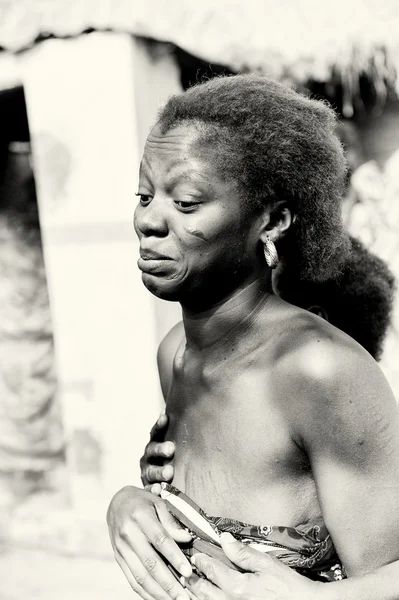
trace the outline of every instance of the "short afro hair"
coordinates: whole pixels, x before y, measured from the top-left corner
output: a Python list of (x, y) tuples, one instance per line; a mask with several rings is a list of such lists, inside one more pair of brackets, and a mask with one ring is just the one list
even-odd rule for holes
[(259, 75), (235, 75), (217, 77), (170, 98), (159, 114), (157, 123), (163, 133), (179, 125), (187, 123), (198, 127), (199, 135), (198, 148), (208, 155), (210, 153), (221, 177), (235, 180), (245, 201), (257, 209), (281, 200), (286, 201), (295, 216), (295, 221), (278, 245), (279, 254), (307, 280), (321, 281), (338, 274), (349, 250), (348, 236), (344, 231), (341, 214), (347, 167), (342, 147), (335, 132), (337, 121), (334, 111), (323, 102), (309, 98), (280, 83)]
[(278, 280), (278, 293), (282, 298), (291, 303), (306, 309), (315, 305), (320, 307), (326, 311), (329, 322), (349, 335), (365, 348), (376, 360), (380, 359), (382, 353), (384, 340), (391, 321), (395, 288), (395, 282), (394, 277), (384, 261), (370, 252), (359, 240), (351, 237), (351, 252), (344, 264), (340, 275), (336, 278), (319, 283), (299, 279), (288, 269), (282, 271)]

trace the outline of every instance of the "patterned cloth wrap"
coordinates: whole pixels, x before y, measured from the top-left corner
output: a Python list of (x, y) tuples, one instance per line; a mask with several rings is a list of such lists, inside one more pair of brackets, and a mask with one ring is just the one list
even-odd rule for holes
[(167, 504), (169, 510), (192, 536), (194, 541), (181, 549), (189, 557), (198, 552), (203, 552), (219, 560), (235, 570), (241, 570), (226, 557), (219, 542), (219, 535), (223, 532), (229, 532), (238, 540), (261, 552), (267, 552), (276, 557), (285, 564), (312, 580), (324, 582), (336, 581), (344, 578), (345, 574), (336, 552), (331, 538), (322, 519), (295, 527), (269, 526), (259, 526), (249, 525), (233, 519), (209, 516), (181, 491), (166, 483), (162, 483), (161, 496)]

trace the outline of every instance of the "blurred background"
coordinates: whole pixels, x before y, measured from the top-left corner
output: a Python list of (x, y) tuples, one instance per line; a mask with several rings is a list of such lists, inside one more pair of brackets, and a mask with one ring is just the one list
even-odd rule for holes
[[(155, 120), (157, 109), (168, 96), (206, 78), (225, 73), (255, 72), (267, 75), (332, 102), (341, 118), (339, 131), (350, 165), (350, 179), (343, 215), (349, 230), (386, 261), (399, 278), (399, 6), (395, 0), (352, 0), (329, 2), (311, 0), (171, 1), (151, 0), (0, 0), (0, 600), (132, 598), (133, 594), (113, 559), (104, 517), (111, 496), (126, 483), (139, 484), (139, 461), (151, 427), (162, 408), (155, 358), (158, 341), (179, 318), (178, 306), (154, 299), (144, 288), (136, 265), (138, 250), (132, 224), (139, 160), (146, 136)], [(397, 302), (381, 365), (399, 399), (399, 308)]]

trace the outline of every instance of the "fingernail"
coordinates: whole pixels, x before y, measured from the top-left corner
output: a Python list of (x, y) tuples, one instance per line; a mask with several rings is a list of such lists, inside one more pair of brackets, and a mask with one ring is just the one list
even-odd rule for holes
[(236, 542), (236, 539), (228, 532), (223, 532), (220, 537), (221, 537), (221, 540), (228, 544), (230, 544)]
[(178, 569), (181, 574), (185, 577), (190, 577), (190, 576), (192, 573), (191, 567), (187, 564), (186, 563), (182, 563)]
[(172, 475), (172, 469), (171, 465), (168, 465), (162, 469), (162, 477), (165, 479), (169, 479)]
[(174, 444), (171, 442), (166, 442), (165, 445), (165, 449), (164, 447), (165, 454), (169, 455), (173, 454), (174, 448)]
[(190, 562), (194, 565), (195, 565), (195, 555), (192, 555), (190, 558)]
[(151, 485), (150, 491), (155, 495), (159, 496), (161, 491), (161, 487), (159, 483), (158, 483)]

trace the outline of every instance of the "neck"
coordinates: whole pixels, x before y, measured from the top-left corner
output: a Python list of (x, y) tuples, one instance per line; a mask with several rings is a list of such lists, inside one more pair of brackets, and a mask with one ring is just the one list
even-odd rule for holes
[(199, 309), (194, 310), (183, 306), (183, 319), (187, 343), (187, 347), (199, 350), (212, 346), (220, 348), (229, 344), (238, 335), (242, 335), (252, 329), (259, 313), (269, 297), (273, 294), (270, 274), (266, 274), (241, 287), (219, 302), (203, 310)]

